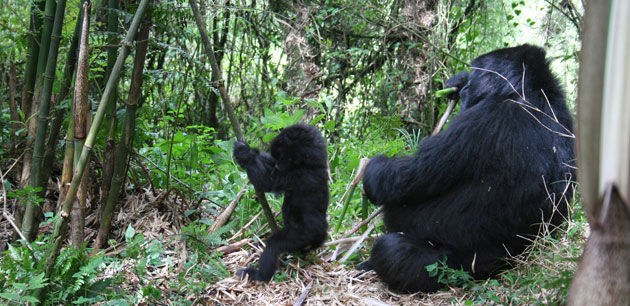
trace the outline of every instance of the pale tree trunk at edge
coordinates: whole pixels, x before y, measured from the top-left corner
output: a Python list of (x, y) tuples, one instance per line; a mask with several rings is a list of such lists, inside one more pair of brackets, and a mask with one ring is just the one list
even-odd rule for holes
[(578, 102), (578, 154), (579, 176), (584, 204), (589, 220), (591, 231), (579, 267), (574, 276), (569, 294), (569, 305), (630, 305), (630, 134), (630, 58), (628, 54), (630, 50), (630, 2), (625, 0), (601, 1), (590, 0), (586, 6), (585, 24), (580, 67)]

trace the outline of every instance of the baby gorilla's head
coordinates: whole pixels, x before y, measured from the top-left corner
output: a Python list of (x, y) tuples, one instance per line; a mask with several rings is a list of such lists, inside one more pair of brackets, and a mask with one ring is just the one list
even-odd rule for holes
[(278, 162), (278, 167), (281, 169), (304, 167), (326, 167), (327, 153), (325, 140), (318, 129), (307, 124), (299, 123), (287, 127), (277, 136), (272, 140), (270, 149), (272, 157)]

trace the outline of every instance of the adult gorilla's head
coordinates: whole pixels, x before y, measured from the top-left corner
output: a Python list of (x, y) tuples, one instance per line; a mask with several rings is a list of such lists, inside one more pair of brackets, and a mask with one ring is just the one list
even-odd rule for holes
[(496, 103), (500, 103), (507, 99), (521, 102), (528, 102), (541, 109), (546, 108), (547, 99), (552, 104), (565, 103), (562, 88), (550, 69), (548, 61), (545, 54), (545, 50), (536, 46), (526, 44), (521, 46), (496, 50), (477, 57), (471, 64), (471, 73), (468, 84), (461, 90), (460, 95), (462, 105), (468, 108), (487, 98)]

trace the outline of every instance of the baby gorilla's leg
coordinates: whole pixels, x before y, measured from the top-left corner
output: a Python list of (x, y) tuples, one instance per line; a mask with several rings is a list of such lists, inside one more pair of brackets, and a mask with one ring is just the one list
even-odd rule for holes
[[(323, 238), (313, 236), (311, 233), (303, 233), (295, 229), (285, 228), (270, 237), (266, 242), (266, 246), (261, 255), (259, 261), (258, 268), (251, 266), (237, 271), (237, 275), (242, 278), (249, 275), (249, 280), (253, 280), (266, 282), (270, 281), (277, 268), (278, 258), (284, 253), (305, 250), (316, 244), (320, 245), (325, 238), (325, 232)], [(314, 237), (319, 241), (313, 241)]]

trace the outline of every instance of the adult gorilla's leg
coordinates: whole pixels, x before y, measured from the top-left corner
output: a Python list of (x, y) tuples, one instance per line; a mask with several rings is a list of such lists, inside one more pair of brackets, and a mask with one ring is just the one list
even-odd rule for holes
[(411, 240), (403, 235), (396, 233), (388, 233), (377, 240), (372, 250), (370, 259), (367, 265), (374, 269), (381, 279), (393, 290), (401, 292), (430, 292), (438, 290), (443, 286), (437, 283), (437, 277), (430, 277), (425, 267), (443, 259), (448, 254), (445, 250), (435, 248), (424, 242), (420, 243)]

